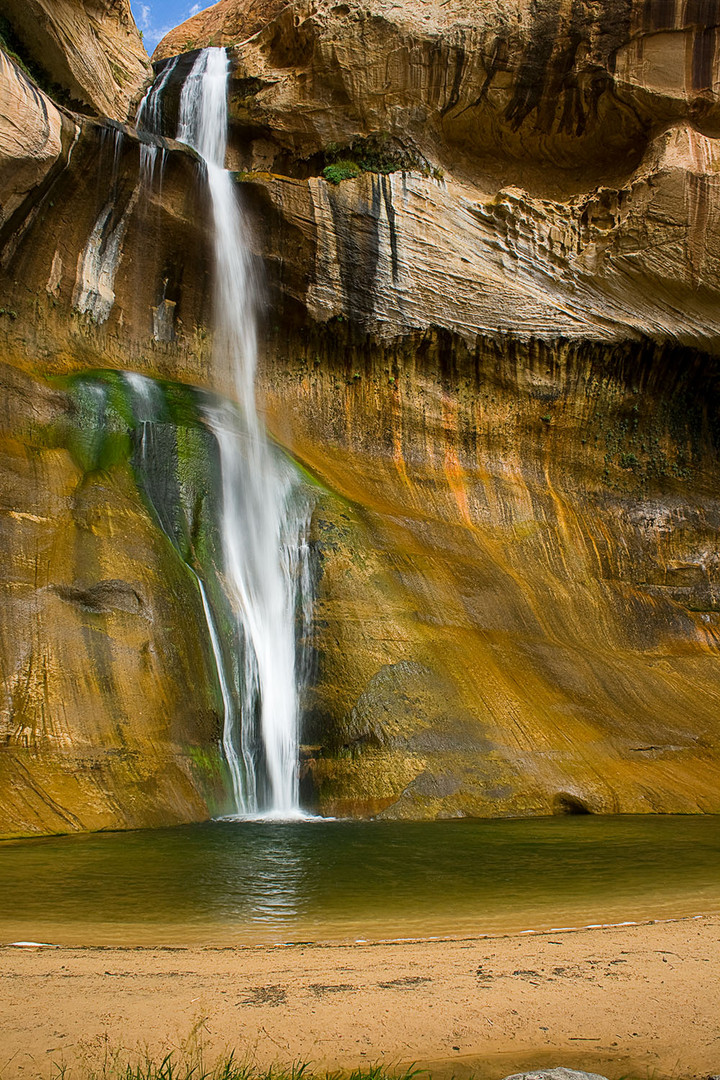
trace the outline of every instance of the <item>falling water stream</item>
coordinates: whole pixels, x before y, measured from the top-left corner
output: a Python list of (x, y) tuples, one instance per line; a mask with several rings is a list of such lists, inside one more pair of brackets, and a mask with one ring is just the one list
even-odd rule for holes
[[(228, 125), (227, 102), (228, 60), (224, 49), (210, 48), (200, 52), (182, 89), (177, 138), (197, 151), (204, 163), (213, 216), (215, 271), (215, 373), (219, 381), (231, 380), (238, 406), (217, 402), (204, 406), (204, 420), (218, 443), (221, 475), (222, 506), (220, 527), (223, 553), (223, 584), (235, 616), (241, 648), (240, 670), (233, 695), (229, 677), (224, 668), (218, 632), (204, 583), (198, 580), (222, 693), (224, 716), (223, 750), (232, 780), (235, 815), (289, 818), (301, 816), (298, 787), (298, 683), (302, 666), (296, 645), (296, 614), (307, 599), (307, 528), (310, 507), (299, 491), (297, 475), (290, 463), (270, 444), (257, 414), (254, 387), (257, 352), (256, 322), (257, 288), (232, 175), (224, 169)], [(166, 67), (144, 100), (138, 118), (146, 130), (159, 130), (162, 113), (162, 92), (171, 74)]]

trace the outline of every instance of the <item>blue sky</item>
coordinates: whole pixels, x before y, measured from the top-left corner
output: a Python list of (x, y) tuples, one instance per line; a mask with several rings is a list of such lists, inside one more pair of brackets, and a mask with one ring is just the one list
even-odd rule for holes
[(150, 55), (163, 36), (170, 30), (184, 21), (192, 15), (212, 5), (204, 0), (197, 2), (189, 0), (132, 0), (131, 5), (136, 24), (142, 32), (145, 46)]

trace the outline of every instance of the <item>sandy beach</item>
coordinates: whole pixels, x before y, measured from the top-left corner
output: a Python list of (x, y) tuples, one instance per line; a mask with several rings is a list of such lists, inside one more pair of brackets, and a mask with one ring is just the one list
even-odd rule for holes
[(347, 1068), (372, 1061), (396, 1066), (416, 1061), (440, 1077), (476, 1075), (493, 1079), (530, 1066), (561, 1064), (603, 1072), (608, 1076), (701, 1077), (720, 1072), (720, 916), (636, 925), (484, 938), (339, 945), (303, 944), (233, 948), (23, 948), (7, 946), (0, 949), (0, 1074), (1, 1078), (52, 1076), (55, 1064), (97, 1063), (109, 1051), (183, 1051), (194, 1029), (208, 1062), (229, 1049), (262, 1065), (306, 1061), (316, 1068)]

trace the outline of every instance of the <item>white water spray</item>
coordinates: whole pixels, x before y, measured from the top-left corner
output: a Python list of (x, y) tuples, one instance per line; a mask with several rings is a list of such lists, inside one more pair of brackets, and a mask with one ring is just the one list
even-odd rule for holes
[[(136, 126), (139, 132), (156, 136), (162, 133), (162, 102), (163, 94), (171, 78), (180, 58), (175, 56), (167, 63), (158, 77), (151, 85), (139, 104), (136, 115)], [(162, 187), (163, 174), (167, 151), (158, 143), (140, 141), (140, 167), (141, 177), (147, 188), (152, 187), (158, 156), (160, 159), (160, 186)]]
[(226, 706), (224, 747), (234, 784), (237, 814), (247, 816), (298, 817), (298, 663), (295, 644), (295, 619), (309, 508), (298, 497), (292, 469), (270, 446), (256, 412), (254, 382), (257, 353), (256, 328), (256, 287), (233, 180), (224, 167), (227, 142), (227, 97), (228, 63), (225, 50), (212, 48), (201, 51), (181, 93), (178, 139), (193, 147), (205, 161), (214, 222), (215, 284), (215, 357), (234, 381), (239, 409), (220, 406), (207, 408), (205, 418), (219, 445), (222, 480), (222, 538), (226, 589), (236, 616), (244, 654), (240, 693), (240, 724), (235, 724), (234, 711)]

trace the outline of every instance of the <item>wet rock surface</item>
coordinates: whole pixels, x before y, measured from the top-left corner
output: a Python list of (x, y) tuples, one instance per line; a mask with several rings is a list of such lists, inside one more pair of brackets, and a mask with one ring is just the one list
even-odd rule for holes
[(77, 421), (77, 403), (70, 392), (1, 365), (3, 411), (0, 423), (0, 462), (4, 479), (0, 505), (2, 690), (0, 694), (0, 830), (6, 835), (140, 827), (204, 819), (211, 804), (222, 799), (223, 775), (216, 745), (223, 720), (214, 670), (203, 639), (204, 612), (194, 578), (160, 530), (139, 493), (129, 462), (118, 454), (91, 462), (82, 454), (83, 432)]
[[(195, 155), (173, 143), (180, 87), (198, 47), (211, 42), (232, 46), (230, 165), (247, 212), (253, 253), (267, 285), (258, 388), (272, 433), (318, 480), (313, 535), (317, 589), (314, 679), (307, 693), (302, 769), (305, 800), (325, 813), (397, 816), (720, 811), (720, 729), (717, 722), (720, 488), (717, 481), (720, 204), (715, 10), (700, 5), (504, 0), (491, 4), (298, 3), (283, 6), (222, 2), (174, 32), (157, 56), (188, 49), (168, 79), (161, 176), (143, 173), (143, 137), (130, 128), (69, 113), (3, 60), (0, 178), (0, 347), (9, 371), (45, 377), (110, 366), (231, 394), (230, 373), (212, 366), (208, 208)], [(97, 573), (41, 582), (58, 626), (89, 619), (125, 619), (161, 634), (152, 612), (164, 595), (158, 583), (109, 558)], [(23, 513), (67, 494), (68, 475), (26, 468)], [(117, 494), (95, 479), (74, 512), (88, 536)], [(94, 688), (111, 716), (114, 690), (107, 680)], [(113, 542), (122, 546), (131, 513), (113, 525)], [(26, 427), (17, 419), (18, 455), (28, 455)], [(194, 677), (198, 694), (212, 693), (206, 676)], [(38, 809), (33, 829), (56, 825)], [(184, 620), (168, 598), (169, 626)], [(15, 716), (30, 708), (13, 690)]]

